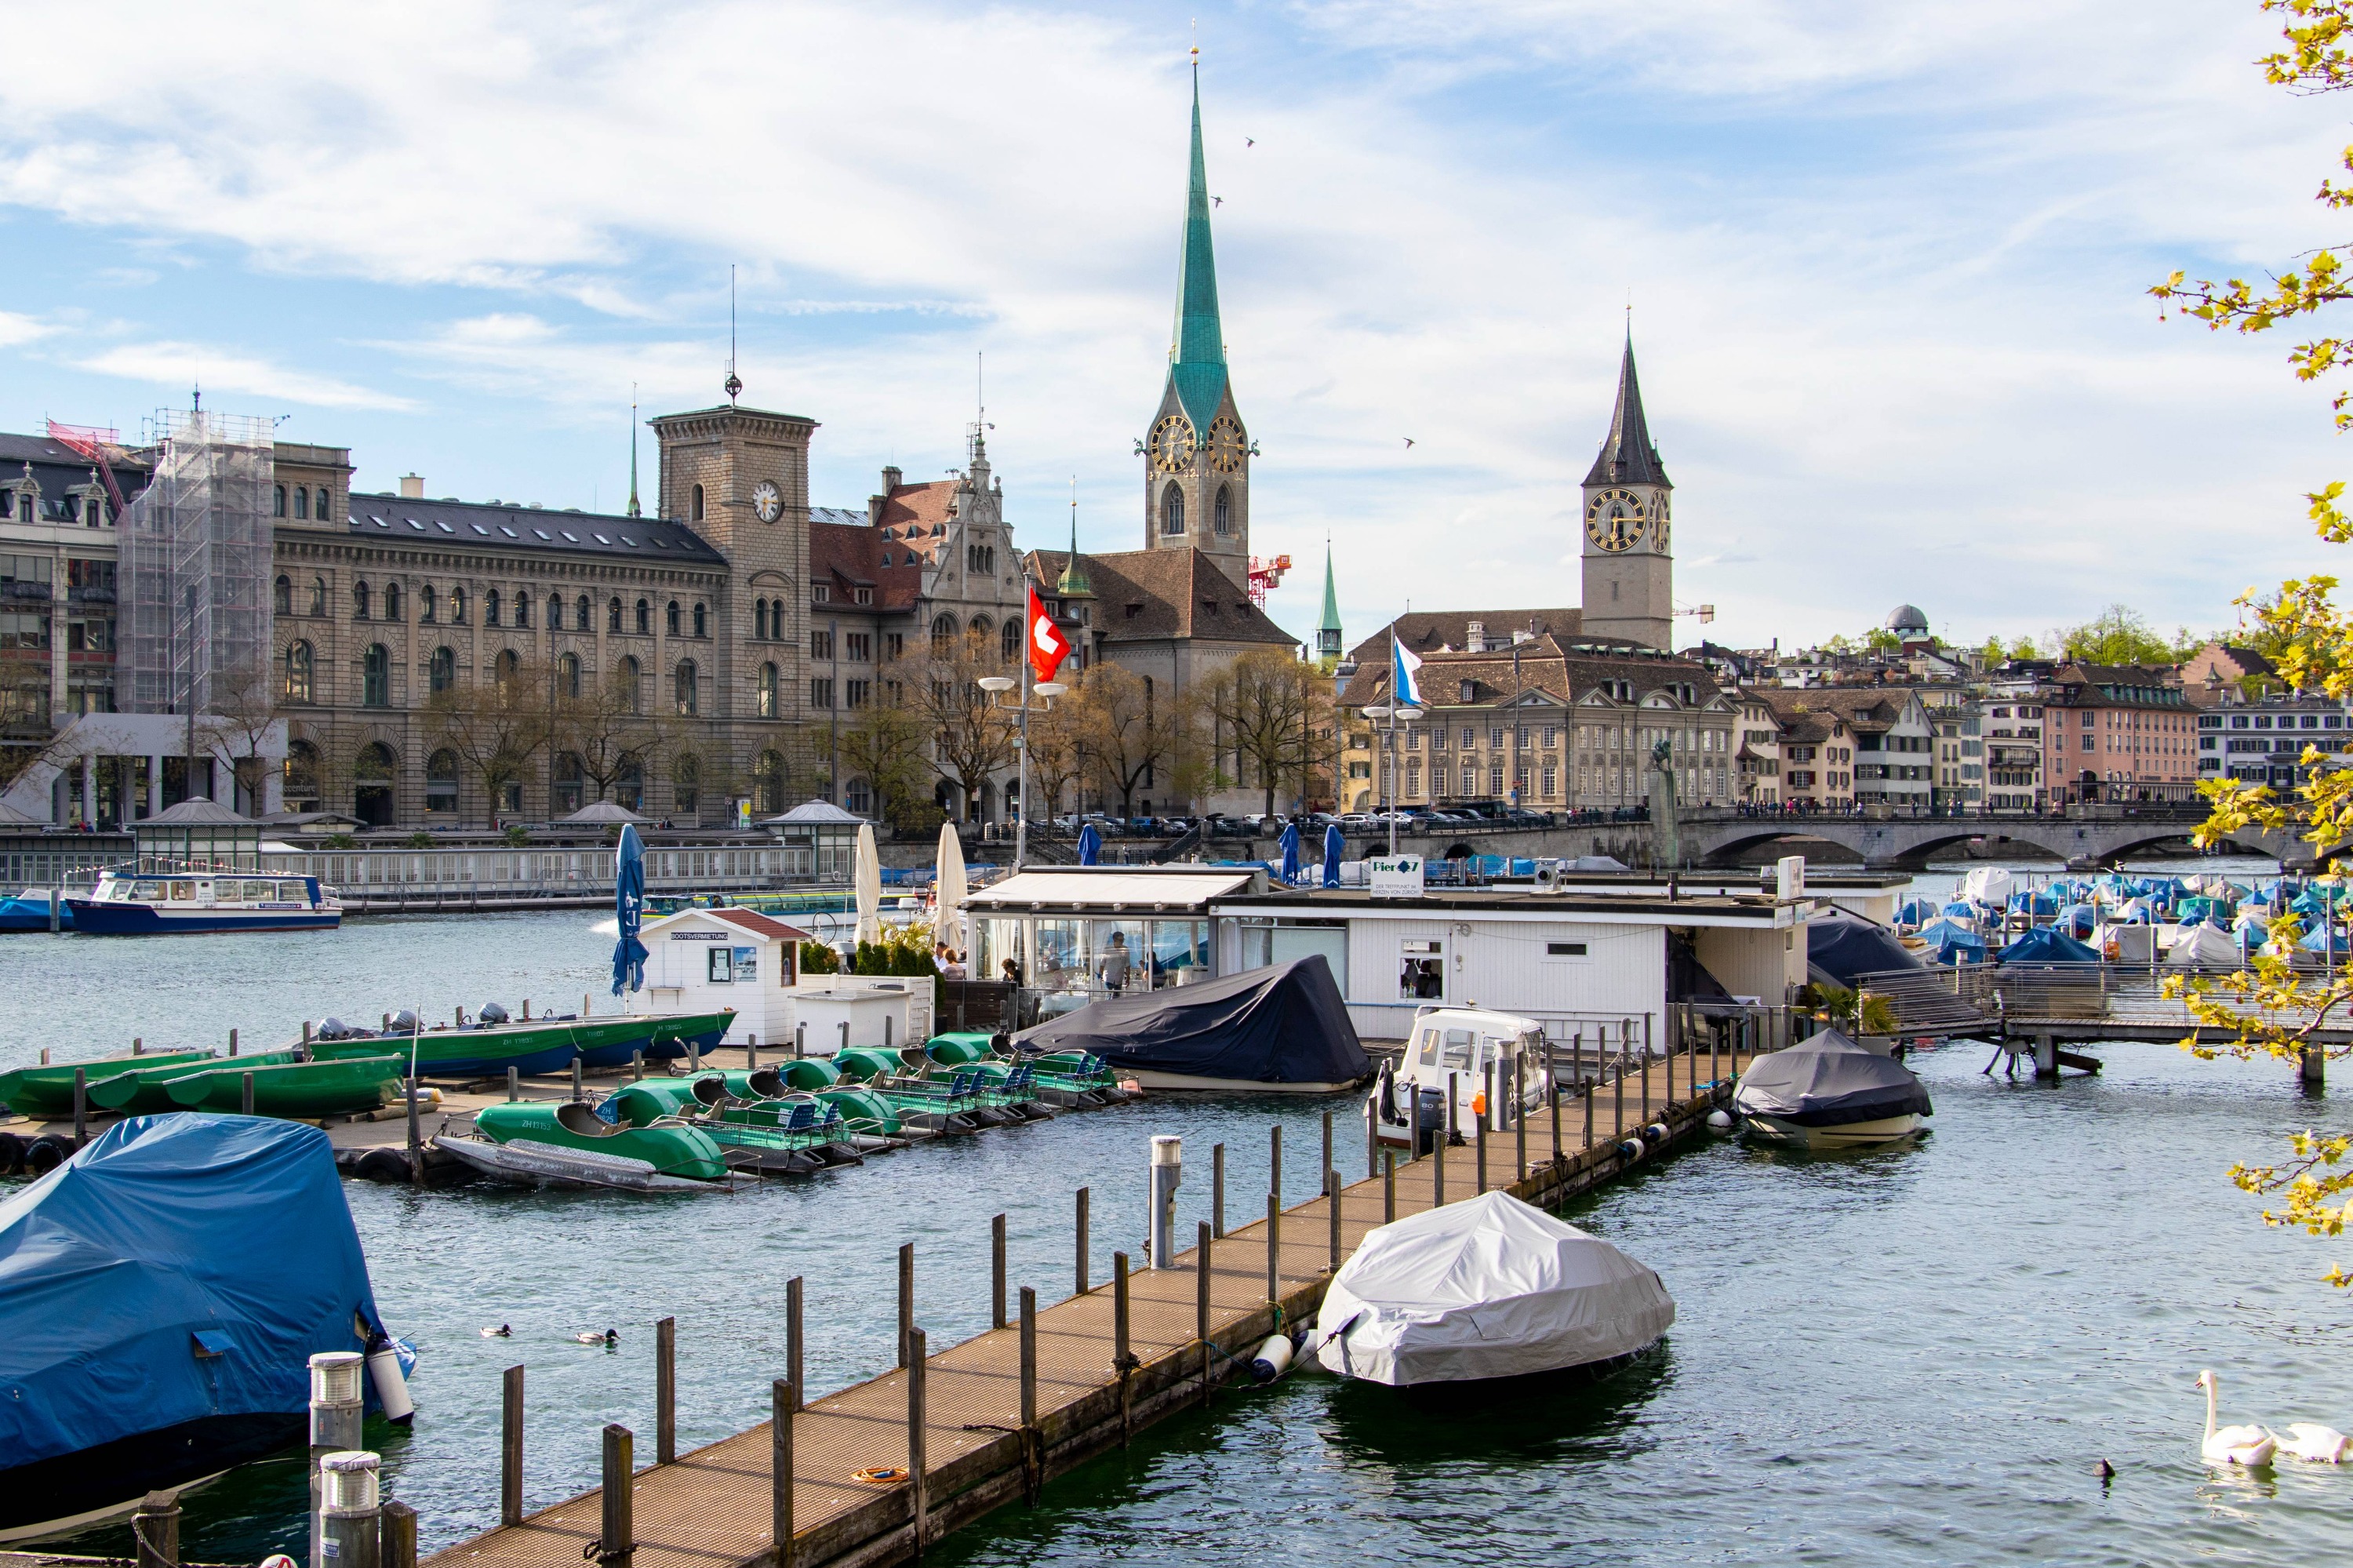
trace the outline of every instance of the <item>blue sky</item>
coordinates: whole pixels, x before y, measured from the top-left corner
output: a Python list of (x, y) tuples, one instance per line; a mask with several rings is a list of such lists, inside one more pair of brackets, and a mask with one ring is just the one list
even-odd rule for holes
[(2225, 625), (2240, 588), (2339, 564), (2308, 535), (2300, 494), (2353, 468), (2329, 429), (2327, 393), (2291, 380), (2283, 341), (2243, 342), (2158, 318), (2143, 290), (2175, 266), (2242, 272), (2337, 238), (2311, 195), (2348, 136), (2342, 106), (2265, 89), (2252, 61), (2271, 36), (2253, 0), (1881, 5), (1690, 0), (1677, 7), (1551, 0), (1098, 6), (409, 4), (395, 6), (107, 5), (102, 50), (86, 9), (18, 15), (0, 114), (0, 429), (36, 429), (46, 416), (136, 431), (200, 379), (211, 406), (284, 417), (283, 438), (352, 447), (362, 489), (422, 472), (430, 493), (616, 508), (626, 491), (631, 383), (648, 413), (713, 403), (725, 371), (728, 265), (739, 267), (744, 401), (819, 419), (812, 500), (860, 505), (885, 462), (930, 477), (961, 462), (977, 353), (987, 353), (991, 448), (1023, 544), (1058, 541), (1076, 476), (1084, 547), (1141, 543), (1140, 436), (1165, 375), (1185, 160), (1187, 51), (1198, 23), (1220, 283), (1235, 393), (1254, 436), (1253, 544), (1300, 563), (1271, 608), (1297, 633), (1312, 627), (1328, 535), (1352, 637), (1403, 609), (1576, 602), (1577, 482), (1603, 433), (1629, 297), (1652, 430), (1677, 485), (1678, 601), (1715, 604), (1717, 641), (1806, 642), (1916, 601), (1947, 636), (2038, 633), (2124, 599), (2166, 624)]

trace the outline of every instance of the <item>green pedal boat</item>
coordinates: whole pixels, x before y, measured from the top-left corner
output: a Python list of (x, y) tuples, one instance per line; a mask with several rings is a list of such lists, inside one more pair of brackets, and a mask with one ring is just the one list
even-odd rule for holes
[(402, 1056), (383, 1056), (257, 1065), (257, 1059), (227, 1059), (199, 1072), (171, 1077), (163, 1085), (176, 1108), (230, 1113), (242, 1110), (245, 1078), (252, 1077), (255, 1115), (312, 1120), (376, 1109), (398, 1097), (406, 1065)]
[(21, 1068), (0, 1075), (0, 1101), (20, 1115), (47, 1118), (72, 1115), (74, 1101), (74, 1076), (77, 1070), (82, 1071), (88, 1089), (121, 1075), (179, 1064), (203, 1064), (214, 1058), (210, 1050), (192, 1051), (147, 1053)]
[[(167, 1087), (174, 1078), (230, 1066), (251, 1070), (300, 1062), (301, 1054), (288, 1049), (237, 1057), (211, 1057), (194, 1063), (182, 1062), (115, 1075), (90, 1087), (88, 1097), (93, 1105), (125, 1114), (155, 1114), (178, 1108)], [(237, 1109), (235, 1104), (224, 1108)]]
[[(514, 1102), (487, 1107), (474, 1116), (476, 1131), (494, 1145), (523, 1143), (642, 1162), (661, 1176), (706, 1182), (724, 1180), (729, 1169), (721, 1148), (697, 1128), (665, 1120), (643, 1128), (617, 1125), (601, 1119), (591, 1107), (575, 1102)], [(437, 1146), (445, 1147), (465, 1140), (440, 1139)]]

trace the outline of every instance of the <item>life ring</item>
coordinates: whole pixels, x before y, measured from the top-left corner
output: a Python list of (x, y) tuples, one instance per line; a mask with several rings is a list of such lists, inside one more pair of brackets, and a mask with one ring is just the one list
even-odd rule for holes
[(854, 1471), (850, 1478), (860, 1483), (878, 1486), (895, 1485), (910, 1481), (912, 1473), (908, 1467), (875, 1466)]

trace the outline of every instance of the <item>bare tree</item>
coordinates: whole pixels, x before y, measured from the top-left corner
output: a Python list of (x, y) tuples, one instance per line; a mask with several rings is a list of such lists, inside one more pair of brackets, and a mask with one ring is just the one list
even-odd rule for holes
[(643, 709), (642, 682), (617, 666), (575, 697), (558, 695), (554, 702), (553, 750), (577, 758), (584, 779), (596, 787), (595, 800), (604, 800), (612, 784), (634, 769), (642, 770), (658, 739), (656, 727)]
[(1086, 707), (1084, 690), (1090, 673), (1082, 673), (1069, 678), (1070, 692), (1050, 701), (1032, 696), (1028, 735), (1029, 784), (1036, 797), (1034, 807), (1026, 801), (1023, 809), (1034, 823), (1048, 822), (1056, 812), (1065, 792), (1085, 777), (1088, 762), (1085, 749)]
[(1318, 739), (1333, 724), (1331, 683), (1313, 666), (1288, 653), (1270, 649), (1246, 652), (1208, 683), (1203, 693), (1222, 745), (1230, 746), (1241, 766), (1240, 782), (1256, 783), (1263, 792), (1265, 811), (1273, 812), (1278, 791), (1292, 787), (1303, 799), (1326, 745)]
[(531, 758), (545, 745), (550, 733), (546, 691), (549, 673), (543, 667), (523, 663), (518, 656), (511, 667), (470, 683), (455, 683), (429, 696), (425, 711), (427, 734), (435, 742), (450, 749), (481, 785), (489, 805), (490, 825), (495, 829), (505, 788), (522, 779)]
[(199, 716), (198, 726), (208, 749), (227, 755), (232, 777), (231, 800), (221, 803), (233, 805), (236, 787), (243, 785), (253, 803), (252, 815), (262, 815), (266, 807), (269, 763), (263, 752), (282, 719), (281, 693), (272, 663), (265, 657), (214, 675), (210, 709)]
[(977, 800), (987, 779), (1008, 767), (1014, 756), (1014, 730), (1008, 715), (977, 683), (982, 676), (1002, 673), (1002, 662), (969, 640), (964, 645), (937, 652), (912, 680), (919, 699), (918, 714), (932, 743), (932, 770), (960, 790), (967, 809)]
[(1073, 716), (1088, 769), (1104, 794), (1120, 796), (1123, 815), (1133, 815), (1135, 792), (1142, 788), (1164, 788), (1181, 794), (1173, 770), (1189, 748), (1192, 708), (1118, 664), (1100, 664), (1086, 672), (1079, 691), (1078, 714)]
[(923, 715), (902, 701), (871, 701), (837, 729), (818, 732), (816, 739), (820, 758), (838, 766), (845, 776), (864, 778), (874, 792), (878, 814), (896, 828), (908, 832), (938, 826), (938, 809), (923, 794), (923, 784), (929, 770), (924, 752), (929, 732)]

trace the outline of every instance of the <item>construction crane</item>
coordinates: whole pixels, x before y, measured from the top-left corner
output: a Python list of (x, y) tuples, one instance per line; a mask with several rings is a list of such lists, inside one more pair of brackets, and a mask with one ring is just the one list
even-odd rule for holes
[(1248, 592), (1252, 604), (1261, 609), (1264, 609), (1270, 590), (1279, 585), (1293, 565), (1292, 558), (1286, 554), (1270, 558), (1254, 556), (1250, 557), (1248, 574)]
[(116, 522), (121, 520), (128, 509), (113, 471), (113, 454), (121, 451), (118, 431), (111, 428), (69, 426), (51, 418), (46, 422), (48, 437), (92, 461), (111, 501)]

